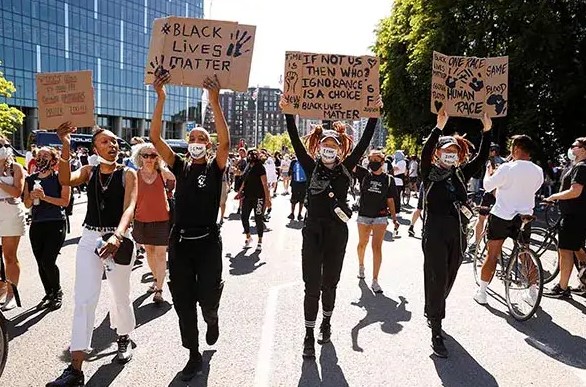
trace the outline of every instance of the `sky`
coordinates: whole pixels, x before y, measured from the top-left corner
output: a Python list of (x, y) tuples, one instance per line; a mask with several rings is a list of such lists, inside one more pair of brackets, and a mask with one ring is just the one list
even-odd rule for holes
[(233, 21), (257, 26), (251, 73), (249, 82), (250, 86), (263, 86), (280, 87), (279, 81), (284, 69), (285, 51), (298, 51), (322, 53), (356, 55), (367, 55), (373, 53), (368, 48), (374, 44), (375, 38), (374, 31), (380, 19), (390, 15), (393, 0), (205, 0), (205, 17), (211, 19)]

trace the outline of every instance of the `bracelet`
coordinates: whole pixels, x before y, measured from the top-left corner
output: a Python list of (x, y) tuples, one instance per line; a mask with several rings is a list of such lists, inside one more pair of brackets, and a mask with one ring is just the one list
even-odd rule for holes
[(71, 159), (71, 154), (70, 157), (67, 159), (62, 158), (64, 157), (59, 157), (59, 160), (62, 162), (69, 163), (69, 162)]
[(116, 234), (118, 233), (113, 233), (113, 236), (120, 242), (122, 242), (124, 239), (124, 237), (120, 235)]

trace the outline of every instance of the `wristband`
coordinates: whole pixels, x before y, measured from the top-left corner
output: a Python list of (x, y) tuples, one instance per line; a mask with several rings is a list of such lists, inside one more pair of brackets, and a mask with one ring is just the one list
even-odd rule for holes
[(64, 159), (63, 157), (59, 157), (59, 160), (62, 162), (69, 163), (69, 162), (71, 159), (71, 154), (68, 159)]
[(114, 233), (113, 236), (120, 242), (122, 242), (124, 240), (123, 236), (119, 235), (116, 233)]

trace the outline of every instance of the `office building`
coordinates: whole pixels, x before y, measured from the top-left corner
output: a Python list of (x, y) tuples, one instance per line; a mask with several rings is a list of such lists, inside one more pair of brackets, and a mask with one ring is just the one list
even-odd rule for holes
[[(127, 140), (136, 135), (148, 135), (151, 117), (156, 97), (152, 87), (144, 85), (144, 69), (150, 41), (151, 26), (154, 19), (171, 15), (203, 18), (203, 0), (1, 0), (0, 5), (0, 59), (5, 77), (14, 82), (18, 92), (6, 102), (21, 109), (26, 116), (23, 128), (14, 134), (15, 145), (26, 146), (26, 139), (31, 130), (38, 128), (36, 103), (35, 74), (39, 72), (50, 72), (92, 70), (95, 95), (96, 124), (113, 131), (121, 137)], [(186, 121), (201, 122), (201, 89), (168, 86), (164, 117), (164, 129), (166, 138), (182, 138)], [(88, 132), (91, 128), (85, 128), (81, 132)]]

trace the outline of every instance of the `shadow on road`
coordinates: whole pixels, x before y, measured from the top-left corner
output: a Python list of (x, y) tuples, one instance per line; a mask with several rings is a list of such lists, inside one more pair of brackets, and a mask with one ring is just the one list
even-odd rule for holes
[(319, 360), (321, 371), (321, 379), (318, 369), (317, 363), (312, 360), (305, 360), (303, 363), (301, 376), (297, 387), (312, 387), (316, 386), (329, 387), (347, 387), (349, 385), (341, 368), (338, 364), (338, 359), (334, 345), (331, 342), (322, 346)]
[(65, 240), (63, 247), (65, 247), (71, 245), (77, 245), (79, 242), (81, 238), (81, 236), (77, 237)]
[(147, 303), (141, 306), (145, 300), (151, 296), (150, 294), (144, 294), (136, 299), (133, 303), (133, 307), (135, 311), (136, 325), (135, 329), (136, 329), (162, 316), (168, 312), (172, 307), (170, 303), (165, 300), (162, 304), (159, 305), (152, 302)]
[(119, 363), (114, 359), (110, 364), (105, 364), (101, 366), (97, 370), (86, 383), (86, 386), (89, 387), (96, 386), (94, 387), (110, 386), (114, 382), (117, 377), (122, 371), (124, 369), (124, 365)]
[(225, 255), (230, 261), (230, 274), (236, 276), (250, 274), (262, 266), (266, 264), (266, 262), (261, 262), (259, 257), (260, 253), (255, 251), (251, 254), (247, 256), (246, 255), (247, 250), (243, 250), (235, 256), (229, 253)]
[(442, 385), (446, 387), (467, 387), (471, 385), (477, 386), (490, 387), (498, 386), (496, 379), (473, 358), (454, 338), (444, 333), (446, 346), (450, 352), (450, 357), (446, 359), (439, 358), (434, 355), (429, 356), (433, 361), (438, 375), (442, 381)]
[(42, 309), (40, 310), (35, 307), (33, 307), (9, 320), (8, 319), (8, 323), (9, 341), (20, 336), (28, 331), (32, 327), (43, 319), (46, 315), (50, 313), (50, 309)]
[(202, 355), (203, 364), (202, 375), (195, 376), (191, 381), (185, 382), (181, 380), (180, 375), (180, 371), (170, 383), (168, 387), (178, 387), (182, 386), (199, 387), (207, 387), (210, 368), (211, 358), (215, 354), (216, 350), (205, 350)]
[(381, 323), (381, 330), (388, 334), (396, 334), (400, 332), (403, 327), (400, 323), (410, 321), (412, 313), (406, 310), (407, 299), (399, 295), (400, 304), (394, 300), (383, 295), (373, 293), (364, 280), (360, 280), (359, 285), (362, 293), (359, 302), (351, 302), (351, 305), (358, 306), (366, 310), (367, 315), (354, 326), (351, 331), (353, 350), (361, 353), (363, 350), (358, 343), (358, 335), (360, 330), (376, 323)]
[(487, 309), (496, 316), (505, 319), (507, 323), (520, 332), (526, 335), (525, 341), (531, 346), (554, 359), (569, 366), (581, 369), (586, 369), (586, 339), (582, 337), (573, 335), (568, 331), (552, 321), (552, 317), (541, 308), (537, 312), (535, 317), (525, 322), (518, 322), (510, 315), (487, 305)]
[(286, 224), (286, 228), (297, 230), (302, 230), (304, 226), (304, 221), (302, 221), (290, 220), (288, 224)]

